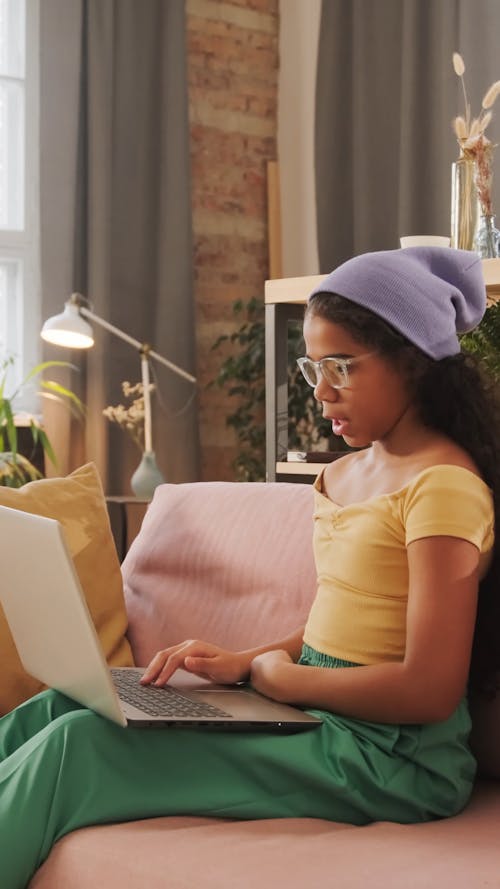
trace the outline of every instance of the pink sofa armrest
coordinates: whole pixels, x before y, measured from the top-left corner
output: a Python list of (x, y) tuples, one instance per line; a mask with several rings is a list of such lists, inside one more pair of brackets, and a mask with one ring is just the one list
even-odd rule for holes
[(140, 530), (122, 566), (126, 601), (129, 618), (129, 636), (137, 664), (144, 665), (157, 650), (189, 638), (201, 638), (236, 650), (281, 638), (304, 623), (315, 591), (315, 572), (312, 548), (313, 491), (311, 486), (302, 484), (209, 482), (159, 486)]

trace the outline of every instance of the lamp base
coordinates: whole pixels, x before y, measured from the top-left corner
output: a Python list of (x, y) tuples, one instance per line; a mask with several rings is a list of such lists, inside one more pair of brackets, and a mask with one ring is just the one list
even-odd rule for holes
[(131, 487), (134, 494), (138, 497), (148, 499), (152, 497), (157, 486), (165, 482), (165, 480), (157, 465), (154, 452), (150, 451), (143, 453), (141, 461), (131, 478)]

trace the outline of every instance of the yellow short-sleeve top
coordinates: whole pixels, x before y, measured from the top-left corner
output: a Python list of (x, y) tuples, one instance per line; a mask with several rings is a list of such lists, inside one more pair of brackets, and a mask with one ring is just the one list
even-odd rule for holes
[(318, 580), (317, 592), (305, 627), (304, 642), (319, 651), (335, 657), (362, 664), (402, 660), (405, 652), (408, 587), (408, 568), (406, 547), (411, 541), (430, 536), (443, 535), (463, 538), (475, 544), (480, 552), (480, 572), (485, 573), (494, 539), (494, 515), (492, 492), (480, 478), (465, 468), (451, 465), (440, 465), (423, 470), (401, 489), (342, 507), (331, 501), (322, 491), (322, 473), (317, 479), (314, 488), (314, 551)]

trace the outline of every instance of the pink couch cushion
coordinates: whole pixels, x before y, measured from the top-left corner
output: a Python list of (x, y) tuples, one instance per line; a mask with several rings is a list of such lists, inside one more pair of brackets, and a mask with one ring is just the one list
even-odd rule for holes
[(238, 650), (281, 638), (304, 623), (315, 591), (315, 572), (312, 549), (312, 524), (313, 500), (312, 487), (304, 484), (207, 482), (175, 485), (166, 484), (158, 487), (141, 529), (122, 566), (126, 602), (129, 618), (129, 636), (137, 664), (145, 665), (157, 650), (190, 638), (199, 638)]
[[(139, 532), (122, 567), (126, 603), (129, 617), (129, 636), (137, 665), (146, 665), (157, 650), (190, 638), (199, 638), (236, 649), (262, 644), (281, 638), (304, 623), (315, 592), (315, 572), (312, 549), (313, 490), (309, 485), (285, 483), (247, 483), (210, 482), (159, 486)], [(500, 700), (499, 694), (493, 702), (473, 702), (474, 729), (472, 741), (481, 774), (500, 777)], [(187, 677), (180, 674), (175, 681), (185, 682)]]
[(364, 827), (359, 827), (313, 819), (289, 819), (231, 822), (202, 818), (161, 818), (118, 825), (91, 827), (69, 835), (56, 844), (49, 858), (31, 881), (29, 889), (93, 889), (100, 886), (109, 889), (235, 889), (303, 889), (307, 887), (335, 887), (342, 889), (471, 889), (499, 886), (499, 859), (498, 828), (500, 820), (500, 787), (492, 785), (478, 785), (468, 807), (458, 817), (417, 825), (405, 825), (380, 822)]

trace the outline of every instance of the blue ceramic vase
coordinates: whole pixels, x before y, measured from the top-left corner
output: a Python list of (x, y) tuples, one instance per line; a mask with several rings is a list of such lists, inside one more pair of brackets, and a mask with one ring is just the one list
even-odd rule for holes
[(143, 452), (141, 461), (131, 478), (131, 488), (136, 497), (141, 498), (148, 499), (152, 498), (154, 491), (158, 485), (164, 483), (165, 480), (157, 465), (154, 452)]

